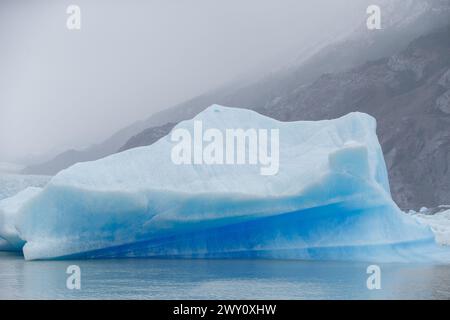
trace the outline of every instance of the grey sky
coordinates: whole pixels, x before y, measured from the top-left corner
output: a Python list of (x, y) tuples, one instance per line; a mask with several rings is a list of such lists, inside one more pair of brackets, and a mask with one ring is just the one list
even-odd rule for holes
[[(32, 155), (49, 153), (74, 147), (78, 148), (99, 142), (117, 130), (137, 120), (148, 117), (152, 113), (207, 91), (248, 72), (267, 71), (284, 66), (296, 58), (303, 48), (312, 43), (349, 30), (365, 19), (364, 1), (310, 0), (199, 0), (109, 1), (105, 0), (35, 1), (1, 0), (0, 7), (0, 161), (11, 161)], [(69, 4), (79, 4), (82, 14), (82, 30), (69, 32), (66, 27), (66, 9)]]

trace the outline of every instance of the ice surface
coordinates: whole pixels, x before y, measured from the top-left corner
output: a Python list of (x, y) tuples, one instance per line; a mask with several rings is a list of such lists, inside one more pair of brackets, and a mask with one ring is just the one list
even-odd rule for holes
[[(17, 235), (13, 220), (22, 204), (29, 200), (29, 195), (37, 193), (38, 188), (31, 188), (30, 190), (24, 191), (27, 187), (44, 187), (50, 179), (50, 176), (24, 175), (8, 173), (2, 173), (5, 171), (15, 169), (19, 170), (21, 166), (16, 166), (8, 164), (0, 163), (0, 251), (10, 251), (21, 250), (24, 243)], [(8, 238), (12, 243), (6, 240), (4, 237)]]
[(202, 121), (204, 129), (279, 129), (280, 143), (279, 173), (272, 176), (262, 176), (258, 165), (175, 165), (170, 158), (173, 145), (169, 135), (152, 145), (133, 149), (92, 162), (79, 163), (61, 172), (52, 179), (42, 192), (27, 202), (18, 215), (17, 225), (21, 238), (25, 240), (24, 253), (26, 259), (130, 257), (250, 258), (325, 259), (377, 261), (428, 261), (442, 258), (443, 252), (435, 243), (432, 232), (413, 218), (401, 212), (391, 199), (386, 167), (376, 133), (376, 122), (371, 116), (361, 113), (352, 113), (338, 119), (313, 122), (280, 122), (248, 110), (229, 108), (213, 105), (192, 120), (181, 122), (175, 128), (184, 128), (193, 133), (193, 121)]
[(414, 217), (421, 223), (425, 225), (430, 226), (435, 236), (438, 243), (443, 245), (450, 246), (450, 209), (445, 211), (439, 212), (431, 215), (423, 214), (415, 214)]
[(45, 186), (50, 179), (50, 176), (32, 175), (25, 175), (6, 173), (0, 173), (0, 200), (10, 197), (27, 188), (28, 187), (41, 187)]
[(18, 213), (22, 207), (24, 205), (41, 191), (41, 188), (29, 187), (12, 197), (0, 200), (0, 241), (0, 250), (22, 250), (24, 242), (19, 236), (16, 227), (16, 221)]

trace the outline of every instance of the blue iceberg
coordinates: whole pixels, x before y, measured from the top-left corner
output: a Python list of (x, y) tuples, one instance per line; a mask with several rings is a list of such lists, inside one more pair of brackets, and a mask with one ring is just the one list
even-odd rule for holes
[(23, 206), (30, 200), (39, 193), (43, 189), (36, 187), (28, 187), (11, 197), (0, 200), (0, 250), (5, 251), (21, 251), (25, 243), (20, 237), (16, 227), (16, 221), (18, 214)]
[[(25, 243), (23, 250), (26, 259), (61, 259), (139, 257), (178, 258), (258, 258), (348, 260), (394, 262), (442, 260), (449, 252), (438, 246), (430, 229), (402, 212), (391, 199), (387, 172), (381, 148), (376, 135), (376, 120), (364, 113), (351, 113), (336, 120), (285, 122), (277, 121), (249, 110), (229, 108), (213, 105), (192, 119), (178, 124), (173, 130), (182, 129), (196, 136), (195, 124), (201, 123), (204, 131), (210, 129), (223, 132), (229, 129), (256, 130), (279, 130), (279, 150), (271, 149), (272, 155), (278, 150), (278, 168), (274, 174), (261, 174), (261, 166), (247, 161), (233, 165), (221, 163), (204, 163), (180, 164), (173, 161), (174, 140), (171, 134), (148, 146), (133, 149), (95, 161), (76, 164), (55, 176), (44, 189), (21, 205), (14, 221), (18, 234)], [(252, 149), (248, 143), (245, 150), (251, 155)]]

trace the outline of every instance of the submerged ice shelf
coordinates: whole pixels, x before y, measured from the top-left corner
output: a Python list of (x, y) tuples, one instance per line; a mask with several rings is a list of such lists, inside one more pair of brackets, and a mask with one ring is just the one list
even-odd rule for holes
[(248, 110), (213, 105), (191, 120), (179, 123), (174, 129), (183, 128), (193, 133), (194, 121), (201, 121), (204, 129), (212, 128), (222, 131), (229, 129), (279, 129), (279, 172), (275, 175), (261, 175), (259, 166), (248, 164), (235, 165), (207, 164), (176, 165), (171, 158), (171, 151), (174, 145), (169, 134), (152, 145), (128, 150), (96, 161), (77, 164), (55, 176), (43, 190), (23, 201), (13, 217), (18, 237), (26, 243), (22, 250), (27, 259), (138, 257), (327, 259), (340, 260), (388, 261), (441, 261), (449, 258), (449, 251), (436, 245), (432, 232), (413, 218), (401, 212), (391, 199), (385, 162), (376, 134), (376, 122), (371, 116), (361, 113), (352, 113), (338, 119), (313, 122), (280, 122)]

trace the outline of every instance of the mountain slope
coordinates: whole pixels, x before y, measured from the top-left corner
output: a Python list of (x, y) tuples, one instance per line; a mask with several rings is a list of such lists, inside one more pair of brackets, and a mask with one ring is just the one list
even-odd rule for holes
[(53, 174), (75, 163), (82, 161), (94, 160), (127, 148), (127, 140), (152, 127), (159, 127), (191, 118), (212, 104), (217, 103), (237, 107), (244, 107), (261, 108), (278, 97), (285, 96), (294, 90), (313, 81), (324, 73), (333, 73), (340, 72), (368, 61), (391, 55), (403, 49), (412, 39), (448, 22), (450, 6), (445, 0), (386, 0), (380, 1), (380, 5), (383, 9), (383, 30), (371, 31), (367, 30), (364, 21), (352, 35), (345, 36), (340, 40), (325, 47), (307, 59), (271, 74), (260, 80), (246, 85), (242, 85), (238, 83), (215, 90), (153, 115), (145, 120), (137, 122), (121, 130), (105, 141), (84, 150), (72, 150), (44, 163), (26, 168), (23, 173), (42, 174)]
[(401, 207), (417, 208), (423, 205), (432, 206), (450, 202), (450, 80), (450, 30), (448, 26), (436, 33), (421, 37), (410, 44), (407, 49), (398, 54), (372, 62), (346, 72), (334, 74), (326, 74), (310, 85), (297, 88), (286, 95), (275, 99), (258, 111), (262, 113), (281, 120), (313, 120), (338, 117), (352, 111), (368, 112), (378, 120), (378, 132), (388, 166), (393, 197)]
[(237, 88), (233, 87), (208, 93), (153, 115), (145, 121), (148, 127), (155, 126), (160, 126), (170, 122), (177, 122), (191, 118), (209, 106), (215, 103), (236, 107), (261, 108), (271, 101), (315, 80), (324, 73), (335, 73), (344, 71), (372, 60), (388, 57), (406, 48), (411, 41), (434, 30), (446, 26), (450, 20), (450, 5), (447, 1), (439, 0), (388, 0), (383, 2), (383, 30), (369, 31), (364, 22), (351, 34), (336, 42), (326, 46), (299, 65), (291, 65), (277, 72), (270, 74), (256, 82)]
[(150, 145), (152, 144), (162, 137), (168, 134), (173, 128), (177, 124), (173, 123), (168, 123), (162, 126), (152, 127), (147, 129), (132, 137), (127, 141), (125, 145), (120, 148), (119, 151), (120, 152), (133, 148), (143, 146)]

